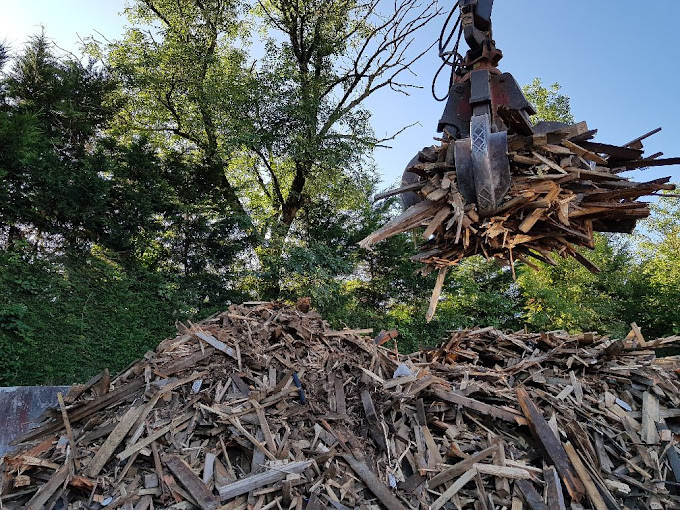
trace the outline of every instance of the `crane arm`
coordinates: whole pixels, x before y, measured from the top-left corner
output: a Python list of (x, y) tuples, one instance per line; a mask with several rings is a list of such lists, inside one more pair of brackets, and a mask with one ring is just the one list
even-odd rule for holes
[(493, 8), (494, 0), (459, 0), (459, 4), (461, 20), (461, 26), (464, 37), (470, 49), (469, 56), (475, 59), (482, 55), (485, 46), (493, 45), (491, 16)]

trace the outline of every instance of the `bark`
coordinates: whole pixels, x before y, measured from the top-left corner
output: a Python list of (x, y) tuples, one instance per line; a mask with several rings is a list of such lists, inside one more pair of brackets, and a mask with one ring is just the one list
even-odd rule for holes
[(286, 233), (287, 234), (304, 202), (305, 198), (304, 190), (310, 165), (302, 162), (295, 162), (296, 172), (287, 197), (282, 208), (281, 220), (284, 225), (287, 226)]

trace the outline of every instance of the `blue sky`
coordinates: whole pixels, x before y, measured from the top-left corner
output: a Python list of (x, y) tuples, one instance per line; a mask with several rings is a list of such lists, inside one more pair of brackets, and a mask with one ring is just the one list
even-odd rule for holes
[[(636, 0), (496, 0), (494, 11), (494, 38), (505, 56), (500, 65), (501, 70), (511, 72), (521, 85), (539, 76), (546, 85), (558, 81), (571, 99), (573, 113), (577, 120), (586, 120), (592, 129), (599, 128), (598, 141), (622, 144), (661, 125), (665, 130), (646, 141), (647, 154), (663, 151), (668, 157), (680, 156), (680, 71), (675, 63), (678, 40), (676, 35), (680, 21), (680, 0), (658, 0), (644, 4)], [(76, 50), (79, 36), (87, 36), (97, 31), (111, 39), (121, 34), (123, 19), (119, 14), (125, 6), (125, 0), (5, 0), (0, 25), (0, 39), (5, 39), (16, 49), (43, 24), (49, 34), (63, 49)], [(432, 77), (440, 63), (433, 51), (415, 66), (412, 82), (423, 87), (407, 96), (386, 92), (371, 99), (368, 105), (373, 114), (373, 125), (378, 135), (383, 136), (414, 122), (420, 123), (390, 143), (394, 148), (378, 150), (376, 163), (386, 185), (396, 182), (407, 162), (424, 146), (432, 144), (436, 126), (444, 105), (431, 98), (430, 87)], [(680, 182), (680, 166), (630, 173), (637, 180), (646, 180), (668, 175)], [(419, 35), (423, 44), (432, 42), (438, 35), (441, 25), (437, 24)]]

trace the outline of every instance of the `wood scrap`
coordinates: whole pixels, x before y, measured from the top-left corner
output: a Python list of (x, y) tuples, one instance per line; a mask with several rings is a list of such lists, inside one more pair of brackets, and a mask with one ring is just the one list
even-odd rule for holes
[[(371, 329), (335, 331), (311, 308), (287, 307), (278, 302), (233, 306), (227, 312), (184, 328), (178, 337), (161, 342), (159, 348), (108, 381), (108, 394), (97, 384), (79, 388), (29, 434), (17, 450), (3, 458), (2, 509), (45, 508), (115, 508), (136, 509), (165, 508), (234, 509), (315, 508), (451, 508), (496, 510), (500, 508), (579, 508), (590, 510), (619, 507), (670, 508), (677, 502), (680, 462), (674, 441), (680, 431), (680, 384), (673, 359), (658, 360), (650, 346), (675, 347), (680, 337), (640, 342), (635, 328), (626, 340), (617, 340), (590, 334), (501, 332), (489, 327), (454, 332), (438, 347), (404, 355), (375, 343)], [(306, 392), (305, 404), (300, 399), (295, 374)]]

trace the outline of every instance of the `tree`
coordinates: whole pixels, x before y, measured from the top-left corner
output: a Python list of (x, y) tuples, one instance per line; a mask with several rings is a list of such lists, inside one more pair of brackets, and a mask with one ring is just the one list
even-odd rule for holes
[[(383, 6), (376, 0), (365, 3), (348, 0), (306, 0), (299, 2), (284, 0), (264, 0), (259, 3), (266, 28), (270, 30), (263, 63), (257, 70), (260, 83), (269, 84), (257, 98), (254, 125), (259, 136), (258, 145), (249, 147), (261, 158), (265, 171), (269, 173), (271, 193), (283, 224), (290, 227), (302, 205), (312, 197), (316, 185), (328, 182), (361, 165), (363, 156), (370, 153), (377, 143), (369, 124), (370, 113), (361, 106), (367, 98), (382, 89), (387, 88), (404, 93), (409, 86), (402, 78), (425, 51), (409, 51), (416, 33), (438, 14), (432, 4), (421, 5), (414, 0), (404, 0), (396, 3), (393, 11), (381, 12)], [(281, 165), (290, 184), (285, 189), (276, 170)]]
[(531, 118), (535, 122), (543, 121), (560, 122), (570, 124), (574, 124), (574, 118), (571, 112), (570, 97), (560, 93), (561, 89), (561, 84), (555, 83), (547, 87), (544, 86), (540, 78), (534, 78), (533, 82), (523, 87), (523, 91), (526, 97), (536, 110), (537, 114)]
[[(245, 53), (233, 43), (239, 32), (239, 5), (235, 2), (220, 0), (185, 0), (178, 2), (166, 0), (138, 0), (125, 10), (130, 24), (122, 40), (110, 44), (106, 51), (107, 64), (122, 84), (120, 93), (123, 104), (114, 133), (126, 138), (139, 132), (156, 143), (160, 150), (174, 148), (186, 151), (196, 160), (197, 180), (207, 189), (213, 188), (224, 194), (232, 211), (239, 216), (244, 228), (248, 227), (247, 215), (232, 176), (226, 171), (236, 144), (233, 134), (242, 132), (240, 124), (247, 101), (245, 95), (252, 83), (246, 71)], [(91, 44), (90, 50), (103, 57), (103, 50)]]
[(631, 322), (638, 320), (640, 316), (635, 310), (635, 303), (640, 291), (634, 283), (636, 270), (635, 255), (630, 244), (620, 237), (597, 235), (595, 250), (582, 253), (602, 270), (599, 274), (594, 274), (573, 259), (558, 259), (555, 267), (538, 262), (539, 270), (523, 267), (519, 272), (518, 282), (522, 293), (526, 313), (525, 318), (527, 325), (536, 330), (564, 329), (571, 332), (596, 331), (618, 335), (625, 335)]
[(81, 63), (76, 56), (57, 56), (44, 32), (33, 38), (8, 69), (0, 85), (0, 248), (0, 384), (70, 383), (87, 379), (105, 366), (117, 371), (168, 335), (174, 320), (222, 309), (235, 300), (244, 300), (233, 273), (245, 244), (233, 215), (224, 215), (228, 207), (225, 196), (195, 178), (205, 166), (180, 147), (151, 144), (145, 136), (114, 137), (103, 134), (109, 120), (116, 111), (118, 98), (110, 99), (118, 84), (96, 62)]
[(5, 245), (10, 245), (13, 240), (30, 238), (33, 244), (60, 242), (64, 240), (72, 247), (91, 238), (89, 222), (92, 218), (90, 212), (104, 184), (97, 173), (97, 169), (87, 166), (88, 143), (111, 115), (112, 110), (102, 100), (115, 85), (106, 72), (91, 61), (84, 65), (72, 58), (60, 59), (53, 55), (51, 44), (43, 32), (32, 38), (2, 81), (3, 104), (0, 113), (0, 172), (4, 182), (0, 192), (0, 229), (4, 231)]
[(135, 131), (157, 136), (160, 145), (178, 144), (206, 164), (202, 172), (206, 186), (219, 187), (233, 199), (234, 211), (248, 217), (248, 226), (256, 228), (259, 239), (255, 252), (266, 279), (264, 294), (276, 298), (281, 284), (277, 271), (300, 210), (314, 202), (345, 200), (336, 193), (345, 178), (355, 179), (366, 167), (364, 159), (378, 142), (370, 131), (369, 112), (361, 107), (366, 98), (385, 88), (406, 92), (408, 85), (400, 78), (409, 72), (409, 66), (425, 52), (411, 49), (414, 35), (438, 13), (432, 4), (421, 6), (414, 0), (403, 0), (385, 14), (378, 2), (360, 3), (345, 0), (290, 2), (284, 1), (262, 2), (255, 8), (252, 23), (261, 23), (263, 59), (250, 62), (240, 38), (247, 19), (242, 15), (243, 5), (223, 0), (139, 0), (127, 11), (131, 25), (122, 40), (108, 47), (108, 62), (124, 86), (122, 92), (129, 99), (120, 119), (121, 132)]
[(653, 208), (653, 214), (645, 223), (638, 242), (638, 254), (639, 260), (633, 284), (644, 291), (639, 293), (634, 304), (640, 316), (638, 320), (650, 337), (680, 334), (680, 313), (678, 307), (680, 300), (680, 204), (675, 197), (660, 200)]

